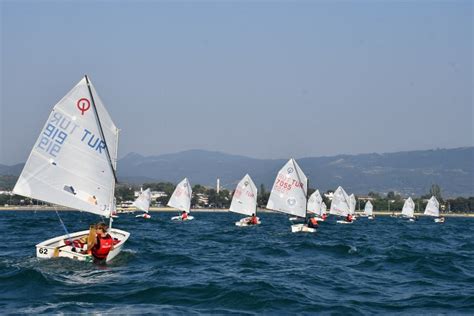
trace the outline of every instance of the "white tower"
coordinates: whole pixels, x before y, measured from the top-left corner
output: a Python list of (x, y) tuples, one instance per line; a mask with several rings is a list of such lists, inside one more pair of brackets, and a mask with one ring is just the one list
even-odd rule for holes
[(217, 178), (217, 184), (216, 189), (218, 195), (220, 191), (220, 180), (221, 179)]

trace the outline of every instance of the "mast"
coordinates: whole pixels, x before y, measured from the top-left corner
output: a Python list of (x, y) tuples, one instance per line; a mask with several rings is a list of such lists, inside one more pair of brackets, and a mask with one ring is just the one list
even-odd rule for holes
[(91, 99), (94, 111), (95, 117), (97, 121), (101, 137), (104, 142), (105, 146), (106, 155), (113, 174), (114, 176), (115, 182), (118, 182), (115, 170), (111, 158), (106, 140), (102, 127), (100, 119), (98, 115), (97, 109), (95, 103), (94, 97), (92, 93), (89, 80), (87, 75), (85, 75), (85, 77), (88, 89)]
[[(111, 196), (109, 202), (110, 213), (109, 216), (109, 228), (111, 228), (113, 220), (111, 215), (112, 215), (113, 202), (115, 187), (115, 185), (118, 181), (113, 162), (112, 161), (105, 136), (103, 130), (99, 115), (96, 106), (94, 97), (91, 89), (89, 80), (86, 74), (85, 77), (88, 89), (90, 95), (95, 116), (99, 129), (100, 135), (105, 145), (105, 150), (106, 154), (114, 179), (113, 187)], [(118, 146), (118, 134), (117, 132), (116, 142)]]

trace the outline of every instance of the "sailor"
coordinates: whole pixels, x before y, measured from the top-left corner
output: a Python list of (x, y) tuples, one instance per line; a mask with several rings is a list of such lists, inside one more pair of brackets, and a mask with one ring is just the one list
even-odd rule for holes
[(107, 225), (104, 223), (98, 223), (95, 228), (96, 230), (96, 239), (95, 243), (91, 249), (91, 253), (94, 258), (94, 263), (105, 264), (107, 257), (109, 253), (113, 248), (113, 239), (107, 232)]
[(318, 227), (318, 223), (315, 217), (311, 217), (308, 219), (307, 226), (310, 228), (316, 228)]
[(256, 213), (252, 213), (252, 215), (249, 220), (248, 223), (248, 224), (252, 225), (256, 225), (258, 224), (258, 220), (255, 214)]
[(187, 220), (188, 216), (187, 212), (186, 211), (182, 211), (181, 218), (182, 221)]
[(347, 221), (345, 222), (352, 222), (353, 218), (352, 219), (352, 214), (348, 214), (345, 220)]

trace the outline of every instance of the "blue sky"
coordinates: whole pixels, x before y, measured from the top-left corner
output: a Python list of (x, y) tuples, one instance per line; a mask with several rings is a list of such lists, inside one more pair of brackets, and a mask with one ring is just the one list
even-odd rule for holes
[(473, 5), (472, 1), (338, 2), (323, 1), (235, 2), (86, 1), (80, 2), (40, 1), (1, 1), (1, 48), (0, 163), (12, 164), (25, 161), (53, 105), (87, 73), (92, 80), (113, 118), (121, 129), (120, 157), (132, 151), (147, 155), (198, 148), (264, 158), (306, 157), (346, 153), (379, 152), (473, 145)]

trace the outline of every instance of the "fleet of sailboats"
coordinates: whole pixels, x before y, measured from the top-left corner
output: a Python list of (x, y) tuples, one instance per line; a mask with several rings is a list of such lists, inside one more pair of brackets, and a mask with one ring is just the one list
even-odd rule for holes
[[(114, 194), (116, 179), (116, 168), (119, 131), (111, 118), (97, 92), (87, 76), (86, 76), (54, 106), (32, 150), (13, 191), (16, 194), (62, 206), (95, 214), (109, 219), (109, 233), (113, 241), (113, 246), (105, 261), (110, 261), (119, 254), (130, 235), (128, 232), (112, 227), (112, 216), (116, 210)], [(316, 227), (309, 227), (306, 222), (308, 215), (319, 221), (324, 221), (328, 209), (318, 189), (308, 199), (308, 179), (298, 164), (294, 159), (290, 159), (279, 171), (275, 179), (266, 208), (304, 220), (304, 223), (291, 224), (291, 232), (316, 232)], [(46, 240), (36, 245), (36, 255), (40, 258), (64, 257), (82, 261), (93, 261), (89, 248), (94, 237), (93, 229), (70, 233), (56, 212), (65, 231), (63, 235)], [(233, 195), (229, 211), (247, 216), (235, 223), (236, 226), (248, 226), (261, 223), (257, 216), (257, 188), (250, 176), (246, 174), (237, 185)], [(184, 178), (176, 187), (167, 205), (182, 211), (180, 215), (170, 218), (174, 220), (191, 220), (195, 218), (189, 215), (191, 209), (192, 189), (188, 179)], [(356, 199), (354, 194), (348, 195), (340, 185), (334, 193), (328, 214), (344, 217), (355, 216)], [(149, 211), (151, 200), (151, 192), (149, 188), (140, 193), (133, 205), (144, 213), (135, 217), (151, 218)], [(439, 203), (433, 195), (426, 206), (424, 215), (435, 217), (435, 222), (444, 222), (444, 218), (439, 215)], [(402, 216), (414, 221), (415, 204), (410, 197), (405, 201), (402, 211)], [(368, 200), (364, 208), (364, 215), (373, 220), (373, 204)], [(349, 220), (337, 220), (337, 223), (353, 223)]]

